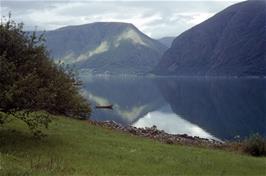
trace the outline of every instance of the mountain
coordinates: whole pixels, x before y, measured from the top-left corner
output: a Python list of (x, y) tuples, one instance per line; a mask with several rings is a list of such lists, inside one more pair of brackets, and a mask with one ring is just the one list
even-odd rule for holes
[(46, 44), (52, 56), (56, 61), (60, 60), (68, 64), (73, 64), (78, 69), (86, 73), (101, 74), (105, 73), (114, 74), (145, 74), (155, 67), (166, 48), (166, 47), (157, 41), (150, 38), (141, 32), (133, 25), (128, 23), (108, 22), (98, 22), (94, 23), (76, 26), (68, 26), (52, 31), (46, 32)]
[(154, 74), (165, 75), (188, 75), (193, 76), (197, 75), (228, 76), (259, 76), (266, 75), (266, 21), (266, 1), (246, 1), (231, 6), (200, 24), (184, 32), (175, 39), (170, 49), (167, 50), (164, 54), (158, 65), (154, 69)]
[(159, 42), (163, 44), (169, 48), (170, 48), (172, 43), (175, 38), (176, 37), (164, 37), (157, 40), (159, 41)]

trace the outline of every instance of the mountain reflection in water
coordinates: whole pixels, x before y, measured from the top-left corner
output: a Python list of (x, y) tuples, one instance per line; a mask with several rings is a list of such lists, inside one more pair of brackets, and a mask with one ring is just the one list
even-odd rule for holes
[(213, 136), (196, 125), (189, 122), (178, 115), (174, 113), (169, 105), (166, 105), (160, 109), (148, 113), (133, 124), (133, 126), (140, 128), (148, 127), (152, 127), (154, 124), (159, 129), (163, 130), (168, 133), (171, 134), (186, 134), (190, 136), (199, 136), (205, 138), (216, 139), (217, 141), (217, 138)]
[(92, 119), (99, 120), (112, 120), (125, 125), (134, 125), (140, 127), (156, 125), (158, 128), (170, 133), (178, 133), (209, 138), (218, 138), (224, 140), (228, 140), (232, 139), (237, 135), (244, 137), (248, 136), (253, 133), (259, 133), (266, 136), (266, 79), (253, 79), (197, 78), (156, 78), (151, 79), (145, 78), (113, 78), (107, 79), (93, 78), (89, 80), (84, 80), (84, 87), (82, 92), (86, 98), (90, 101), (93, 106), (97, 104), (114, 104), (114, 110), (93, 109)]

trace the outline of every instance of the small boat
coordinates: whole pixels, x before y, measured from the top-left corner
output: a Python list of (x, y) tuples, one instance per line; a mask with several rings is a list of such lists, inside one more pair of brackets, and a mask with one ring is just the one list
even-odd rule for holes
[(113, 109), (113, 105), (112, 104), (110, 105), (96, 105), (95, 108), (100, 109)]

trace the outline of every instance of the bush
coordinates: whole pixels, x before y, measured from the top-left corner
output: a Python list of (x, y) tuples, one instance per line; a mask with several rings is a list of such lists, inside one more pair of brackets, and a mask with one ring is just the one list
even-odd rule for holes
[(247, 139), (244, 141), (243, 148), (244, 152), (254, 156), (266, 156), (266, 139), (259, 135), (260, 134), (255, 134), (253, 135), (252, 135)]
[[(50, 58), (44, 43), (45, 41), (42, 34), (36, 36), (36, 32), (30, 33), (23, 32), (23, 24), (17, 24), (9, 18), (7, 21), (0, 24), (0, 106), (0, 125), (5, 123), (8, 119), (17, 118), (24, 121), (32, 129), (40, 124), (48, 125), (46, 115), (41, 118), (37, 117), (33, 120), (32, 113), (35, 111), (46, 111), (52, 114), (60, 114), (80, 118), (89, 118), (91, 110), (89, 104), (79, 93), (79, 85), (80, 85), (72, 71), (61, 65), (56, 65)], [(36, 120), (37, 118), (43, 120)]]

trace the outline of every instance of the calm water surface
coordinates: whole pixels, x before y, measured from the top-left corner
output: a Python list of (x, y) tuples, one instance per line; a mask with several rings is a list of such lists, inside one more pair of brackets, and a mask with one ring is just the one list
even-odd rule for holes
[[(93, 108), (92, 119), (103, 121), (106, 120), (112, 120), (125, 125), (132, 125), (138, 127), (149, 127), (156, 125), (160, 129), (173, 134), (185, 134), (207, 138), (226, 140), (232, 140), (235, 136), (246, 137), (253, 133), (258, 133), (266, 137), (266, 79), (248, 79), (202, 78), (111, 78), (88, 78), (84, 80), (83, 93), (86, 98), (91, 102)], [(114, 110), (102, 109), (94, 109), (95, 104), (103, 105), (114, 104)]]

